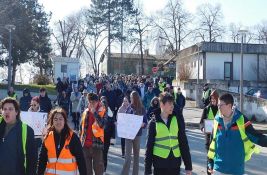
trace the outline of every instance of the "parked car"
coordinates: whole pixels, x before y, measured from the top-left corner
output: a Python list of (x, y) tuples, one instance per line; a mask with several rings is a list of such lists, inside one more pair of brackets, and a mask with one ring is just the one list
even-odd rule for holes
[(3, 79), (2, 81), (1, 79), (1, 84), (8, 84), (8, 80), (7, 79)]
[(260, 98), (267, 99), (267, 88), (252, 88), (254, 89), (250, 89), (246, 94), (247, 95), (254, 96), (258, 98)]

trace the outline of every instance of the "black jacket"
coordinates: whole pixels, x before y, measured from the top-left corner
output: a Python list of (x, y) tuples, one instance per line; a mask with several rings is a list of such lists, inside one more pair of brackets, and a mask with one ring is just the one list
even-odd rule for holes
[(170, 128), (170, 124), (172, 117), (176, 117), (177, 119), (179, 129), (178, 136), (179, 144), (181, 155), (181, 157), (176, 158), (173, 156), (172, 151), (166, 159), (153, 155), (153, 147), (155, 142), (156, 130), (156, 122), (161, 122), (165, 124), (163, 120), (161, 118), (160, 114), (158, 113), (154, 119), (150, 121), (148, 131), (148, 136), (146, 148), (145, 159), (145, 174), (149, 174), (153, 173), (151, 168), (153, 163), (154, 168), (179, 168), (181, 164), (181, 158), (182, 157), (185, 167), (186, 170), (192, 170), (192, 165), (190, 152), (187, 139), (185, 132), (184, 126), (182, 126), (183, 124), (182, 117), (177, 116), (173, 115), (169, 116), (167, 123), (167, 127)]
[[(10, 132), (14, 129), (16, 129), (17, 133), (17, 138), (13, 138), (18, 141), (17, 144), (16, 152), (18, 160), (14, 160), (12, 161), (17, 162), (17, 168), (16, 172), (20, 174), (15, 174), (18, 175), (35, 175), (36, 170), (37, 156), (37, 148), (35, 144), (34, 137), (34, 132), (32, 128), (28, 126), (27, 127), (27, 131), (26, 150), (26, 161), (27, 159), (26, 174), (25, 172), (24, 163), (24, 159), (22, 141), (22, 121), (18, 120), (15, 126), (8, 132)], [(0, 144), (3, 144), (2, 140), (4, 135), (6, 124), (7, 123), (3, 120), (0, 124), (0, 138), (1, 142)], [(12, 169), (14, 164), (13, 164), (8, 167), (5, 168), (8, 170)], [(3, 157), (2, 153), (0, 159), (5, 160), (9, 158), (7, 157)], [(0, 174), (2, 174), (3, 169), (0, 169)]]
[(39, 96), (40, 102), (40, 107), (41, 111), (43, 111), (47, 113), (49, 113), (52, 108), (51, 100), (50, 99), (47, 95), (47, 94), (43, 97)]
[(111, 110), (114, 112), (117, 104), (116, 100), (117, 98), (116, 94), (114, 90), (109, 90), (109, 91), (104, 89), (102, 93), (101, 91), (101, 96), (105, 96), (107, 98), (108, 104)]
[[(80, 175), (86, 175), (86, 166), (84, 157), (82, 149), (81, 143), (78, 137), (74, 132), (69, 145), (69, 149), (71, 153), (76, 159)], [(48, 160), (47, 150), (43, 142), (42, 144), (41, 151), (39, 155), (38, 165), (37, 168), (37, 174), (39, 175), (43, 175), (45, 171), (47, 162)], [(58, 145), (60, 139), (60, 150), (56, 149), (57, 151), (56, 153), (58, 158), (61, 151), (65, 143), (64, 133), (62, 130), (61, 134), (61, 138), (59, 133), (54, 132), (54, 136), (55, 144), (54, 146)]]
[[(29, 90), (23, 90), (23, 97), (20, 98), (20, 107), (21, 111), (28, 111), (28, 110), (30, 107), (31, 100), (32, 98), (30, 93)], [(27, 94), (29, 95), (25, 96), (26, 92)]]

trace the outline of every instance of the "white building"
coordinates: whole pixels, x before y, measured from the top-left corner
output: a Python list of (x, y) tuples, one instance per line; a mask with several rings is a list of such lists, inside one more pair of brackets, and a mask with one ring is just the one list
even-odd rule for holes
[(53, 66), (54, 80), (56, 83), (56, 80), (59, 76), (62, 80), (63, 78), (64, 77), (69, 77), (69, 80), (72, 81), (77, 81), (80, 76), (80, 64), (79, 59), (75, 58), (63, 57), (56, 57), (54, 58), (53, 59)]
[[(187, 64), (191, 71), (191, 79), (197, 79), (198, 75), (200, 80), (240, 80), (241, 48), (241, 43), (236, 43), (202, 42), (182, 50), (178, 53), (178, 57), (176, 59), (176, 73), (177, 79), (179, 72), (179, 65), (181, 62)], [(243, 44), (243, 79), (249, 81), (254, 81), (258, 82), (267, 81), (267, 44)], [(199, 70), (198, 67), (198, 62), (199, 64)]]

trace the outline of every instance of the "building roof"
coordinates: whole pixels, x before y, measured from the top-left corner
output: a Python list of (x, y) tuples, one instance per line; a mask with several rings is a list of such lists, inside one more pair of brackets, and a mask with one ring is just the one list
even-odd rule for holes
[(53, 62), (66, 62), (71, 63), (69, 62), (78, 63), (81, 61), (77, 58), (63, 57), (54, 57), (52, 58)]
[[(240, 53), (241, 51), (241, 43), (234, 43), (216, 42), (203, 42), (201, 43), (200, 44), (200, 51), (205, 52), (209, 52), (226, 53)], [(267, 44), (244, 44), (243, 47), (243, 53), (246, 54), (267, 54)], [(196, 46), (195, 44), (194, 46)], [(192, 45), (191, 47), (193, 47)]]
[[(223, 53), (241, 53), (241, 43), (237, 43), (217, 42), (201, 42), (179, 51), (177, 57), (173, 57), (168, 60), (167, 62), (169, 62), (176, 59), (178, 57), (181, 58), (183, 58), (189, 56), (194, 55), (200, 52), (204, 52)], [(267, 44), (244, 44), (243, 47), (243, 53), (246, 54), (267, 54)]]
[[(150, 55), (152, 54), (146, 55), (144, 52), (144, 59), (147, 60), (160, 60), (165, 61), (169, 59), (170, 58), (163, 55)], [(134, 59), (139, 59), (141, 58), (141, 54), (125, 53), (123, 53), (123, 58)], [(111, 57), (117, 59), (121, 58), (121, 53), (111, 53)]]

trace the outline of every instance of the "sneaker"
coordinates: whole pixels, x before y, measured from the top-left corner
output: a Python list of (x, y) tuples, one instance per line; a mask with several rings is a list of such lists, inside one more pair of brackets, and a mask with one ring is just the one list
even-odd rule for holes
[(120, 156), (123, 158), (125, 158), (125, 155)]

